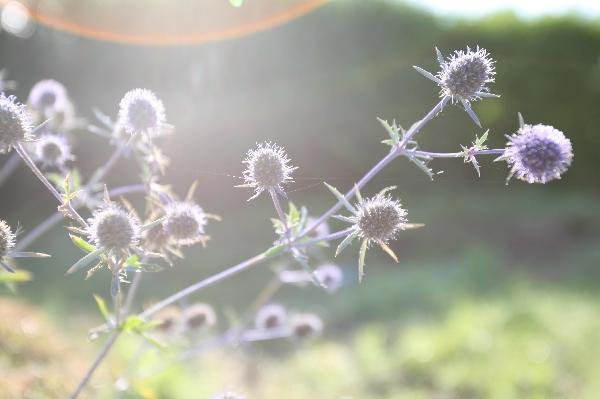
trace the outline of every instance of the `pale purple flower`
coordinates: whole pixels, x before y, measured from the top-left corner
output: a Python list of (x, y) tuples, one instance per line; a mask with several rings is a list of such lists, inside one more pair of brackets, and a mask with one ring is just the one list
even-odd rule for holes
[(0, 153), (7, 153), (16, 145), (20, 142), (31, 141), (32, 137), (32, 121), (24, 105), (16, 101), (16, 97), (12, 96), (5, 96), (4, 93), (0, 93)]
[(331, 293), (335, 292), (342, 286), (343, 282), (343, 273), (340, 267), (334, 264), (327, 263), (322, 265), (315, 269), (315, 273), (317, 278), (325, 287), (327, 291)]
[(28, 104), (35, 110), (41, 113), (46, 117), (51, 116), (58, 112), (64, 112), (66, 108), (71, 105), (65, 86), (61, 83), (52, 79), (47, 79), (36, 82), (30, 91), (28, 99)]
[(47, 133), (42, 135), (34, 142), (35, 158), (45, 167), (54, 167), (61, 168), (65, 166), (66, 162), (73, 160), (74, 157), (71, 151), (71, 147), (65, 136), (61, 135)]
[(282, 147), (266, 141), (266, 143), (257, 144), (257, 148), (249, 150), (243, 163), (247, 166), (243, 173), (245, 184), (237, 187), (249, 187), (254, 188), (255, 194), (249, 200), (254, 199), (264, 191), (273, 191), (285, 196), (282, 186), (292, 181), (291, 174), (296, 168), (289, 165), (290, 160)]
[(323, 323), (322, 319), (318, 316), (309, 312), (304, 314), (296, 314), (291, 318), (290, 325), (292, 333), (292, 337), (298, 339), (306, 339), (315, 337), (321, 334), (323, 330)]
[(279, 328), (285, 325), (287, 321), (287, 313), (286, 308), (279, 304), (268, 304), (259, 309), (255, 317), (255, 325), (257, 329), (269, 330)]
[(92, 217), (89, 221), (89, 226), (87, 230), (89, 238), (95, 246), (103, 249), (107, 251), (122, 251), (138, 244), (141, 233), (140, 224), (138, 220), (135, 216), (131, 215), (115, 203), (107, 203), (95, 211)]
[(120, 102), (119, 109), (119, 124), (129, 135), (144, 134), (155, 136), (161, 134), (166, 122), (165, 110), (162, 101), (150, 90), (137, 88), (126, 93)]
[(551, 126), (541, 124), (533, 125), (523, 124), (515, 134), (507, 136), (509, 140), (505, 152), (499, 159), (506, 160), (511, 168), (507, 182), (514, 175), (519, 179), (531, 183), (544, 183), (556, 179), (560, 179), (561, 175), (569, 168), (573, 158), (572, 146), (570, 140), (559, 130)]
[(205, 234), (204, 228), (207, 223), (207, 215), (200, 206), (190, 201), (182, 202), (175, 201), (168, 204), (165, 208), (165, 218), (162, 224), (164, 231), (169, 238), (170, 242), (176, 245), (191, 245), (200, 242), (206, 241), (207, 237)]
[(484, 97), (500, 97), (491, 93), (487, 85), (495, 81), (495, 61), (491, 59), (487, 50), (477, 47), (475, 51), (468, 47), (466, 51), (460, 50), (456, 50), (446, 61), (440, 51), (436, 47), (437, 57), (441, 70), (435, 75), (417, 66), (414, 67), (417, 71), (440, 86), (440, 97), (446, 100), (456, 101), (460, 101), (465, 110), (477, 125), (481, 126), (479, 119), (471, 107), (471, 102)]
[(184, 328), (191, 331), (198, 330), (202, 328), (213, 326), (216, 322), (216, 314), (211, 306), (203, 303), (197, 303), (184, 309), (182, 313), (182, 323)]

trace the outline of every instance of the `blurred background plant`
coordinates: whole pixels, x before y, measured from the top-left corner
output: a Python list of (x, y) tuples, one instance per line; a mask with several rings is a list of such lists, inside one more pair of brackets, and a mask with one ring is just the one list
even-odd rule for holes
[[(150, 303), (269, 245), (273, 238), (268, 220), (274, 214), (267, 200), (244, 205), (249, 193), (231, 187), (241, 183), (241, 157), (256, 141), (277, 140), (299, 168), (286, 192), (295, 201), (318, 213), (332, 202), (321, 183), (324, 179), (344, 191), (387, 150), (379, 142), (383, 134), (376, 116), (408, 125), (439, 100), (433, 86), (411, 69), (413, 64), (435, 71), (434, 45), (446, 53), (469, 44), (488, 48), (498, 62), (495, 90), (503, 99), (478, 103), (473, 107), (489, 132), (489, 148), (500, 148), (517, 127), (516, 111), (523, 111), (528, 122), (550, 124), (566, 132), (577, 156), (565, 179), (542, 187), (513, 181), (505, 188), (506, 165), (483, 160), (480, 180), (471, 167), (455, 160), (436, 160), (432, 167), (446, 171), (433, 181), (409, 163), (398, 159), (364, 190), (368, 196), (389, 185), (399, 185), (398, 194), (414, 219), (428, 227), (401, 236), (390, 245), (401, 261), (397, 266), (376, 251), (369, 254), (369, 277), (358, 287), (354, 253), (340, 255), (345, 284), (335, 297), (310, 286), (303, 290), (283, 289), (274, 299), (291, 305), (295, 312), (317, 311), (328, 325), (322, 338), (303, 344), (285, 341), (208, 352), (183, 364), (152, 348), (138, 357), (139, 341), (126, 337), (93, 383), (93, 397), (208, 397), (230, 388), (252, 398), (288, 398), (519, 397), (599, 397), (597, 375), (600, 256), (600, 181), (597, 176), (600, 115), (600, 21), (573, 14), (526, 20), (508, 11), (470, 19), (436, 15), (395, 1), (334, 1), (285, 25), (235, 39), (180, 47), (141, 46), (90, 40), (38, 25), (27, 39), (2, 33), (0, 42), (7, 79), (20, 83), (14, 93), (24, 100), (35, 82), (48, 78), (64, 83), (80, 114), (91, 119), (93, 107), (115, 115), (120, 96), (132, 87), (148, 87), (160, 96), (177, 131), (164, 141), (163, 151), (172, 159), (166, 178), (181, 193), (196, 179), (203, 206), (223, 216), (222, 222), (211, 225), (211, 244), (207, 249), (191, 248), (173, 271), (149, 276), (139, 292), (142, 303)], [(19, 292), (2, 300), (0, 330), (0, 397), (64, 397), (94, 353), (81, 331), (100, 322), (91, 293), (108, 296), (105, 274), (99, 273), (88, 280), (62, 274), (80, 255), (60, 226), (37, 241), (35, 248), (53, 255), (48, 261), (22, 264), (20, 278), (0, 276)], [(2, 217), (12, 225), (34, 226), (55, 210), (55, 203), (22, 166), (2, 185)], [(233, 313), (254, 298), (273, 273), (265, 267), (206, 290), (193, 299), (212, 304), (220, 314)], [(428, 125), (419, 142), (433, 151), (460, 151), (456, 143), (469, 144), (478, 131), (465, 113), (454, 106)], [(94, 136), (77, 130), (73, 151), (85, 176), (108, 157), (111, 149)], [(126, 158), (108, 181), (114, 187), (135, 181), (137, 170)], [(28, 345), (32, 322), (36, 326), (34, 340), (53, 345)], [(73, 370), (54, 384), (56, 371)]]

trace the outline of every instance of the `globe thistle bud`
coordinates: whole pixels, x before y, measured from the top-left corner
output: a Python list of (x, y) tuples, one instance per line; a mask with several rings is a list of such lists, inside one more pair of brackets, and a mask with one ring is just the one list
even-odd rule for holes
[(38, 81), (30, 91), (28, 99), (28, 104), (35, 110), (41, 113), (45, 116), (53, 115), (57, 112), (63, 112), (69, 105), (70, 101), (68, 97), (67, 91), (63, 84), (55, 80), (49, 79)]
[(342, 286), (343, 282), (343, 274), (341, 269), (339, 266), (332, 264), (325, 264), (318, 267), (315, 271), (317, 278), (326, 288), (327, 291), (331, 293), (335, 292)]
[(138, 243), (140, 236), (140, 225), (138, 219), (128, 213), (115, 203), (108, 203), (95, 211), (89, 222), (88, 235), (91, 241), (97, 246), (109, 251), (122, 251)]
[(66, 162), (75, 159), (72, 154), (70, 145), (65, 137), (61, 135), (49, 134), (48, 133), (41, 136), (35, 143), (35, 158), (46, 167), (54, 167), (63, 168)]
[(524, 124), (516, 133), (508, 137), (509, 141), (505, 153), (499, 158), (506, 160), (511, 168), (507, 182), (514, 174), (519, 179), (531, 183), (544, 183), (556, 179), (560, 179), (561, 175), (567, 170), (571, 163), (573, 158), (572, 146), (570, 140), (559, 130), (551, 126), (539, 124), (535, 125)]
[(192, 202), (187, 201), (185, 202), (172, 202), (165, 207), (165, 219), (162, 225), (165, 232), (168, 235), (171, 242), (177, 245), (191, 245), (195, 243), (203, 241), (206, 237), (204, 234), (204, 227), (207, 223), (207, 216), (200, 206)]
[(245, 184), (240, 187), (253, 187), (255, 190), (255, 195), (249, 199), (255, 198), (264, 191), (275, 191), (283, 194), (282, 185), (292, 181), (291, 174), (296, 168), (289, 165), (290, 161), (284, 149), (270, 142), (266, 142), (257, 145), (255, 149), (249, 150), (243, 162), (247, 167), (243, 173)]
[(7, 153), (16, 145), (22, 141), (31, 141), (32, 124), (31, 119), (24, 105), (16, 101), (16, 97), (12, 96), (6, 96), (0, 92), (0, 153)]
[(14, 248), (16, 236), (12, 231), (10, 227), (4, 220), (0, 220), (0, 260), (1, 260), (8, 255), (10, 251)]
[(314, 314), (298, 314), (293, 317), (291, 321), (291, 326), (292, 336), (297, 339), (306, 339), (310, 338), (315, 337), (321, 334), (323, 329), (323, 323), (320, 317)]
[(178, 322), (181, 316), (181, 312), (178, 308), (174, 307), (167, 307), (158, 313), (154, 316), (154, 320), (157, 324), (155, 328), (158, 331), (164, 334), (172, 334), (177, 330)]
[(442, 70), (436, 75), (440, 81), (441, 90), (441, 96), (446, 96), (460, 100), (472, 101), (480, 98), (480, 93), (489, 91), (485, 84), (494, 82), (494, 61), (489, 57), (489, 53), (484, 48), (478, 48), (475, 52), (468, 47), (466, 51), (458, 50), (448, 58), (449, 59), (441, 64)]
[(379, 194), (374, 197), (362, 201), (357, 204), (357, 210), (354, 228), (360, 238), (367, 239), (369, 242), (386, 243), (397, 235), (407, 221), (406, 216), (407, 212), (402, 207), (399, 201), (383, 194)]
[(200, 303), (187, 307), (183, 312), (182, 317), (183, 327), (187, 330), (193, 331), (201, 329), (201, 328), (213, 326), (216, 322), (216, 316), (214, 311), (212, 307), (206, 304)]
[(119, 115), (119, 125), (130, 135), (142, 134), (159, 135), (165, 123), (166, 118), (163, 104), (151, 90), (137, 88), (126, 93), (120, 102)]
[(286, 324), (287, 320), (287, 312), (285, 308), (281, 305), (277, 304), (268, 304), (259, 309), (255, 317), (255, 325), (257, 329), (266, 330), (276, 329), (282, 327)]

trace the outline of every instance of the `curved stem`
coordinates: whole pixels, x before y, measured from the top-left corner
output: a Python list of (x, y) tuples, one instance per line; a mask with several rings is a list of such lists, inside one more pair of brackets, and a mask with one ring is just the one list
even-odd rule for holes
[(64, 208), (70, 215), (74, 219), (84, 227), (87, 227), (87, 223), (85, 221), (77, 212), (73, 207), (69, 201), (65, 201), (63, 197), (56, 189), (48, 180), (35, 164), (34, 162), (20, 143), (17, 143), (15, 147), (14, 147), (16, 151), (23, 160), (27, 166), (31, 169), (34, 174), (44, 185), (48, 189)]

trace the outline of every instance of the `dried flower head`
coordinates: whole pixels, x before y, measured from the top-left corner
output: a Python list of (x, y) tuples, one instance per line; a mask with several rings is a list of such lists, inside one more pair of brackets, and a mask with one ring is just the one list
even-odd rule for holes
[(94, 212), (93, 216), (89, 221), (88, 235), (90, 239), (95, 245), (108, 251), (122, 251), (138, 243), (140, 236), (140, 225), (138, 220), (134, 216), (129, 214), (116, 203), (109, 203), (102, 206)]
[(200, 303), (189, 306), (183, 310), (182, 319), (183, 326), (186, 330), (190, 330), (192, 331), (201, 329), (201, 328), (213, 326), (216, 322), (216, 315), (212, 307), (206, 304)]
[(159, 134), (165, 124), (166, 118), (163, 104), (151, 90), (137, 88), (126, 93), (120, 102), (119, 115), (119, 124), (129, 135), (144, 134), (155, 135)]
[(335, 292), (342, 286), (343, 282), (343, 273), (340, 267), (334, 264), (324, 264), (315, 269), (315, 272), (318, 280), (325, 286), (327, 291), (331, 293)]
[(47, 133), (42, 135), (39, 139), (35, 141), (35, 158), (45, 167), (54, 167), (63, 168), (66, 162), (75, 159), (71, 151), (71, 147), (66, 138), (61, 135)]
[(495, 61), (491, 59), (487, 50), (477, 47), (475, 51), (468, 47), (466, 51), (460, 50), (456, 50), (446, 61), (440, 51), (436, 47), (437, 57), (441, 70), (435, 75), (417, 66), (414, 67), (418, 72), (439, 85), (441, 89), (440, 96), (443, 100), (460, 101), (465, 110), (478, 126), (482, 125), (471, 107), (471, 101), (476, 101), (483, 97), (498, 97), (497, 95), (490, 93), (487, 84), (495, 81)]
[(28, 104), (35, 110), (41, 113), (45, 116), (53, 115), (57, 112), (63, 112), (70, 103), (66, 89), (63, 84), (55, 80), (49, 79), (38, 81), (29, 92)]
[(255, 198), (264, 191), (273, 191), (285, 196), (281, 186), (292, 181), (291, 174), (296, 168), (289, 165), (290, 160), (282, 147), (267, 141), (266, 143), (257, 144), (256, 148), (249, 150), (243, 163), (247, 166), (243, 173), (245, 184), (238, 187), (251, 187), (255, 189), (255, 194), (250, 199)]
[(323, 323), (320, 317), (314, 314), (307, 313), (305, 314), (297, 314), (292, 317), (290, 324), (291, 326), (292, 336), (297, 339), (304, 339), (311, 338), (317, 336), (321, 334), (323, 330)]
[(509, 140), (505, 153), (499, 158), (506, 160), (511, 168), (507, 182), (514, 174), (519, 179), (531, 183), (544, 183), (556, 179), (560, 179), (561, 175), (567, 170), (571, 163), (573, 158), (572, 146), (570, 140), (559, 130), (551, 126), (539, 124), (535, 125), (523, 124), (515, 134), (507, 136)]
[(16, 97), (12, 96), (6, 96), (0, 92), (0, 153), (7, 153), (16, 145), (21, 141), (31, 141), (32, 125), (31, 119), (24, 105), (16, 101)]
[[(364, 273), (364, 260), (367, 248), (376, 243), (397, 262), (397, 258), (393, 251), (387, 246), (388, 242), (396, 237), (399, 231), (422, 227), (422, 224), (412, 224), (407, 222), (406, 213), (399, 201), (391, 198), (387, 192), (396, 188), (392, 186), (382, 190), (374, 197), (363, 199), (357, 187), (356, 190), (357, 202), (354, 206), (344, 199), (343, 204), (353, 215), (349, 217), (336, 214), (336, 218), (352, 224), (345, 239), (340, 243), (336, 251), (336, 257), (346, 247), (352, 243), (357, 236), (362, 242), (359, 253), (359, 280), (361, 280)], [(333, 193), (342, 196), (335, 188), (328, 186)]]
[(9, 255), (10, 251), (14, 248), (15, 244), (16, 235), (12, 231), (10, 227), (4, 220), (0, 220), (0, 260), (2, 260), (5, 256)]
[(165, 232), (168, 236), (171, 242), (177, 245), (191, 245), (199, 242), (203, 242), (208, 238), (204, 233), (204, 227), (207, 223), (207, 216), (200, 206), (190, 201), (184, 202), (172, 202), (167, 205), (165, 209), (165, 218), (162, 225)]
[(287, 320), (287, 311), (282, 305), (278, 304), (268, 304), (259, 309), (255, 317), (255, 325), (257, 329), (267, 330), (276, 329), (282, 327), (286, 324)]

